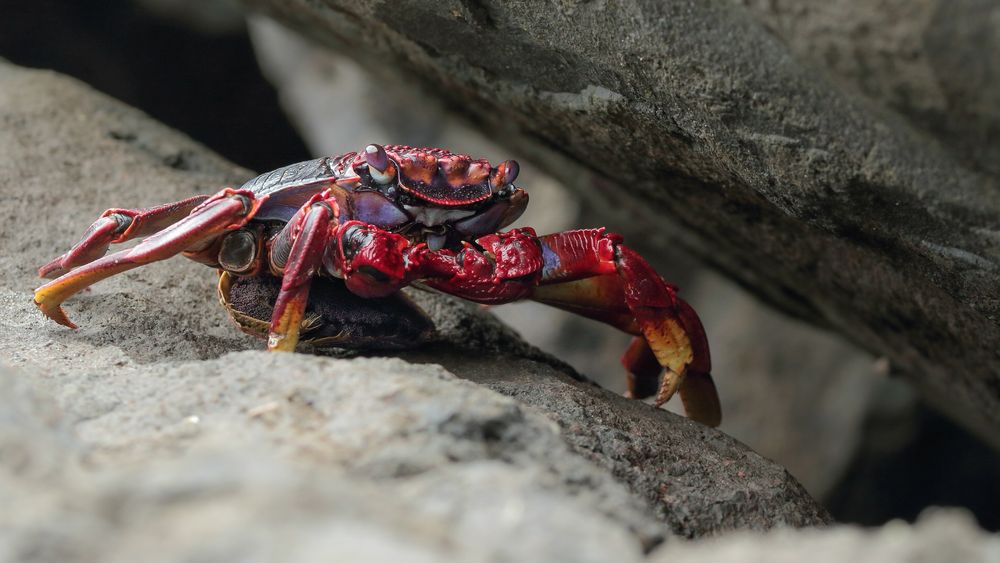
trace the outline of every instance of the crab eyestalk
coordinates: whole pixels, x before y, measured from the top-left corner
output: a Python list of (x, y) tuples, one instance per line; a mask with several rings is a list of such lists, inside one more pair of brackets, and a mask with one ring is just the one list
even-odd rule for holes
[(493, 190), (499, 190), (512, 183), (516, 178), (519, 172), (519, 164), (513, 160), (506, 160), (498, 165), (495, 171), (490, 177), (490, 185)]
[(368, 165), (369, 172), (374, 181), (380, 184), (388, 184), (395, 178), (395, 167), (382, 146), (377, 144), (370, 144), (365, 149), (365, 158)]

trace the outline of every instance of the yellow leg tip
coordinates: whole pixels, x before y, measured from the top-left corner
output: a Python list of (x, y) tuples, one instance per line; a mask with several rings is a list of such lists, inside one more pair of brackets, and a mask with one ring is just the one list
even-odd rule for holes
[(273, 332), (269, 334), (267, 348), (268, 352), (294, 352), (297, 342), (297, 335), (285, 335)]
[(46, 303), (45, 294), (37, 290), (34, 297), (34, 303), (45, 316), (61, 325), (65, 326), (72, 329), (76, 329), (79, 327), (69, 319), (64, 310), (59, 303), (51, 304)]

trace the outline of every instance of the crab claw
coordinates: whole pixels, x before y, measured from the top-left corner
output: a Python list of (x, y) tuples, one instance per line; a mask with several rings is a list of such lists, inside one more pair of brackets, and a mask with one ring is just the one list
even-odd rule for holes
[(383, 147), (377, 144), (370, 144), (365, 149), (365, 157), (371, 176), (377, 183), (384, 184), (391, 182), (394, 176), (390, 161)]
[(403, 252), (409, 245), (409, 241), (401, 235), (384, 231), (358, 221), (351, 221), (341, 225), (338, 236), (337, 261), (341, 266), (343, 278), (348, 289), (355, 294), (363, 297), (374, 298), (385, 297), (397, 291), (405, 282), (407, 264)]
[(513, 160), (506, 160), (497, 166), (495, 172), (491, 175), (490, 180), (491, 187), (495, 189), (499, 189), (512, 183), (516, 178), (519, 172), (519, 164)]

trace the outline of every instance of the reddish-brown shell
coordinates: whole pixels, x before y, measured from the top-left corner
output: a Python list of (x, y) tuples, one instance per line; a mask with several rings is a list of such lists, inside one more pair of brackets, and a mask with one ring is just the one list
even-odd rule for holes
[[(403, 145), (384, 145), (385, 152), (398, 171), (398, 184), (403, 191), (421, 199), (437, 205), (450, 207), (467, 205), (488, 199), (492, 194), (490, 177), (494, 170), (486, 159), (475, 159), (463, 154), (455, 154), (440, 148), (416, 148)], [(352, 165), (354, 172), (361, 176), (368, 174), (364, 150), (357, 152)]]

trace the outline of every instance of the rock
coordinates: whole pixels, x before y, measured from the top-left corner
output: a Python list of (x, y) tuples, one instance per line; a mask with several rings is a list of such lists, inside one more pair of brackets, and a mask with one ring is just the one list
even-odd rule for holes
[(901, 115), (912, 125), (938, 138), (955, 159), (996, 176), (1000, 171), (1000, 60), (1000, 33), (995, 23), (998, 7), (995, 2), (978, 0), (925, 0), (898, 2), (893, 0), (787, 1), (742, 0), (755, 17), (786, 44), (790, 52), (808, 64), (827, 70), (842, 87), (862, 94), (869, 100)]
[[(26, 509), (3, 511), (15, 533), (8, 541), (8, 553), (47, 552), (74, 554), (71, 560), (134, 560), (144, 551), (158, 553), (173, 543), (171, 560), (204, 557), (233, 561), (254, 553), (273, 553), (286, 542), (298, 547), (282, 554), (293, 560), (316, 560), (354, 552), (402, 554), (408, 549), (431, 560), (482, 560), (493, 557), (577, 560), (640, 559), (644, 541), (660, 541), (662, 527), (610, 476), (569, 451), (556, 426), (539, 413), (526, 411), (512, 400), (456, 379), (437, 366), (416, 366), (392, 359), (336, 360), (299, 355), (284, 357), (245, 351), (206, 362), (119, 372), (115, 378), (96, 378), (93, 373), (65, 374), (49, 383), (80, 443), (68, 471), (48, 466), (56, 475), (40, 483), (22, 468), (65, 453), (39, 447), (56, 439), (44, 433), (31, 432), (32, 456), (4, 456), (14, 477), (4, 488), (14, 492), (14, 505)], [(21, 434), (20, 444), (32, 426), (22, 423), (4, 427), (4, 436)], [(569, 541), (577, 533), (584, 533), (588, 541)], [(118, 539), (105, 544), (93, 541), (99, 537)], [(37, 507), (50, 496), (54, 506)], [(0, 451), (9, 452), (12, 444), (2, 443)], [(4, 396), (12, 405), (19, 395)], [(6, 384), (16, 376), (4, 373)]]
[[(1000, 201), (997, 177), (960, 160), (906, 122), (839, 87), (805, 59), (798, 59), (745, 8), (733, 3), (650, 2), (537, 4), (528, 2), (401, 2), (388, 9), (383, 2), (245, 0), (245, 4), (273, 15), (308, 36), (355, 55), (386, 84), (420, 85), (462, 108), (497, 138), (516, 146), (591, 199), (603, 202), (609, 217), (649, 244), (664, 249), (680, 241), (787, 312), (837, 330), (877, 355), (887, 357), (932, 403), (1000, 445), (1000, 288)], [(580, 181), (581, 168), (592, 180)]]
[(747, 562), (789, 563), (807, 560), (816, 563), (830, 563), (848, 561), (860, 563), (899, 563), (935, 561), (1000, 562), (1000, 536), (984, 533), (968, 513), (958, 510), (926, 511), (915, 525), (894, 521), (878, 529), (867, 529), (851, 526), (838, 526), (820, 530), (781, 530), (762, 535), (740, 533), (702, 542), (670, 544), (654, 552), (649, 560), (654, 563), (712, 563)]
[(977, 440), (949, 419), (921, 404), (912, 388), (896, 380), (896, 385), (882, 387), (870, 415), (865, 421), (855, 456), (834, 488), (821, 500), (836, 520), (867, 526), (879, 525), (894, 519), (913, 521), (929, 506), (956, 506), (969, 510), (983, 529), (994, 532), (1000, 531), (1000, 490), (994, 484), (1000, 471), (1000, 452)]
[[(914, 519), (924, 507), (935, 505), (962, 506), (971, 509), (985, 528), (997, 530), (996, 497), (990, 493), (998, 455), (928, 410), (903, 380), (887, 377), (890, 366), (847, 343), (840, 336), (778, 313), (674, 246), (667, 253), (653, 245), (648, 254), (658, 258), (663, 273), (681, 286), (684, 297), (695, 306), (709, 333), (715, 377), (726, 413), (720, 429), (785, 467), (839, 520), (871, 526), (897, 518)], [(282, 103), (317, 155), (330, 154), (377, 139), (397, 139), (409, 144), (461, 148), (493, 159), (524, 158), (493, 145), (489, 130), (482, 131), (442, 109), (440, 102), (416, 88), (388, 88), (356, 61), (308, 40), (268, 18), (252, 18), (249, 30), (264, 71), (281, 94)], [(604, 325), (530, 302), (490, 309), (531, 343), (559, 358), (608, 389), (625, 391), (619, 358), (630, 337)], [(602, 209), (587, 209), (578, 217), (579, 199), (533, 167), (524, 166), (519, 184), (530, 192), (532, 202), (520, 223), (543, 232), (604, 224)], [(827, 12), (800, 10), (794, 14), (818, 17)], [(838, 37), (830, 27), (823, 27), (831, 43)], [(781, 2), (754, 7), (781, 10)], [(837, 23), (820, 19), (815, 28)], [(405, 112), (412, 107), (422, 108), (417, 116)], [(905, 18), (896, 18), (897, 27), (905, 28)], [(859, 17), (872, 13), (858, 10), (850, 13)], [(785, 22), (784, 31), (799, 29)], [(643, 238), (629, 240), (644, 246)]]
[(829, 517), (783, 469), (726, 436), (667, 412), (621, 398), (584, 381), (567, 366), (518, 340), (511, 331), (475, 307), (419, 291), (412, 294), (435, 319), (441, 338), (433, 345), (410, 352), (404, 358), (333, 358), (263, 353), (260, 343), (236, 331), (215, 302), (213, 271), (182, 258), (155, 264), (103, 281), (66, 303), (70, 315), (82, 328), (73, 332), (43, 319), (30, 303), (36, 267), (65, 249), (106, 206), (146, 206), (213, 190), (252, 176), (149, 118), (63, 76), (0, 64), (0, 193), (7, 204), (0, 232), (7, 250), (0, 258), (0, 342), (12, 367), (0, 377), (0, 478), (15, 510), (0, 511), (0, 548), (6, 557), (58, 560), (134, 560), (155, 552), (165, 559), (231, 560), (272, 553), (278, 558), (308, 560), (345, 553), (438, 560), (532, 559), (633, 561), (672, 533), (695, 537), (730, 529), (822, 524)]

